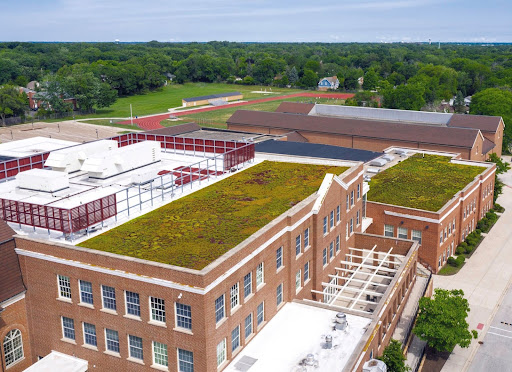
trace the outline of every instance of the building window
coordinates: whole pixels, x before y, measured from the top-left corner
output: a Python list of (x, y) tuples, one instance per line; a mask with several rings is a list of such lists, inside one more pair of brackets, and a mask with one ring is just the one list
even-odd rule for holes
[(7, 368), (11, 365), (24, 358), (24, 352), (23, 348), (22, 335), (20, 329), (15, 329), (8, 332), (3, 341), (3, 347), (5, 359), (5, 364)]
[(136, 359), (143, 360), (143, 351), (142, 338), (136, 336), (130, 335), (128, 336), (129, 344), (129, 356)]
[(277, 306), (279, 306), (283, 301), (283, 285), (282, 283), (277, 286), (276, 293)]
[(394, 226), (392, 225), (386, 225), (388, 224), (384, 225), (384, 235), (387, 237), (393, 237), (394, 235)]
[(455, 223), (456, 221), (454, 217), (452, 224), (452, 230), (454, 233), (455, 229)]
[(90, 282), (80, 280), (79, 282), (80, 290), (80, 299), (82, 303), (89, 304), (93, 305), (93, 302), (92, 283)]
[(178, 372), (194, 372), (193, 352), (181, 349), (178, 349)]
[(448, 227), (448, 235), (451, 235), (451, 224), (449, 224)]
[(323, 222), (323, 233), (324, 235), (327, 234), (328, 230), (327, 217), (324, 217)]
[(443, 242), (443, 233), (441, 230), (440, 235), (440, 244), (444, 243)]
[(308, 279), (309, 281), (309, 262), (306, 262), (304, 266), (304, 281), (305, 283)]
[(346, 228), (346, 237), (348, 240), (349, 234), (349, 224), (347, 221)]
[(346, 210), (348, 211), (350, 206), (349, 205), (349, 196), (347, 191), (346, 200)]
[(63, 337), (67, 339), (74, 340), (75, 340), (75, 336), (74, 321), (73, 319), (65, 317), (62, 317), (62, 321)]
[(354, 190), (352, 190), (350, 194), (350, 205), (353, 206), (354, 204)]
[(338, 205), (336, 209), (336, 221), (337, 223), (340, 222), (340, 206)]
[(420, 245), (422, 241), (422, 231), (418, 230), (412, 230), (412, 240), (416, 240)]
[(329, 251), (329, 259), (332, 259), (334, 254), (334, 242), (330, 242)]
[(350, 235), (353, 233), (354, 229), (353, 218), (351, 218), (350, 221)]
[(218, 322), (224, 318), (225, 316), (225, 309), (224, 294), (223, 294), (215, 300), (215, 314), (216, 322)]
[(116, 301), (115, 288), (108, 286), (102, 285), (102, 286), (103, 308), (112, 310), (116, 311)]
[(119, 353), (120, 348), (119, 347), (119, 336), (117, 331), (109, 329), (105, 329), (106, 345), (106, 349), (113, 352), (118, 353)]
[(231, 333), (232, 352), (236, 350), (240, 345), (240, 327), (239, 325), (233, 329)]
[(230, 292), (230, 299), (231, 309), (233, 309), (237, 306), (239, 305), (239, 283), (237, 282), (231, 287)]
[(166, 319), (165, 306), (165, 302), (163, 299), (152, 297), (150, 297), (151, 317), (153, 321), (161, 322), (165, 323)]
[(295, 280), (295, 284), (296, 290), (300, 289), (301, 287), (301, 269), (299, 269), (296, 274)]
[(252, 274), (250, 271), (248, 274), (244, 276), (244, 298), (247, 298), (252, 292)]
[(71, 299), (71, 290), (70, 281), (69, 277), (60, 275), (58, 275), (59, 295), (60, 296), (58, 297)]
[(97, 342), (96, 331), (95, 325), (83, 322), (84, 339), (84, 343), (88, 345), (95, 346), (97, 346)]
[(323, 251), (323, 266), (326, 266), (327, 264), (327, 248), (324, 248)]
[(360, 213), (359, 209), (356, 213), (356, 226), (359, 226), (360, 224)]
[(152, 342), (153, 348), (153, 358), (154, 364), (163, 366), (167, 367), (168, 365), (168, 356), (167, 345), (164, 344), (159, 342), (154, 341)]
[(448, 238), (447, 237), (447, 229), (445, 226), (444, 233), (444, 239)]
[(139, 294), (137, 293), (132, 292), (128, 291), (125, 291), (126, 303), (126, 313), (130, 315), (134, 315), (135, 316), (140, 317), (140, 303)]
[(191, 307), (192, 306), (179, 303), (175, 303), (176, 315), (176, 323), (177, 327), (191, 330), (192, 328)]
[(218, 367), (223, 363), (225, 362), (226, 358), (226, 339), (223, 339), (217, 346), (216, 350), (217, 354), (217, 367)]
[(330, 214), (330, 228), (332, 229), (334, 226), (334, 211), (331, 211)]
[(298, 256), (301, 252), (301, 235), (298, 235), (296, 238), (296, 256)]
[(264, 319), (264, 302), (261, 302), (257, 307), (257, 326), (261, 325), (263, 323)]
[(253, 332), (252, 313), (250, 313), (245, 319), (244, 323), (245, 325), (245, 338), (247, 339)]
[(264, 265), (262, 261), (260, 264), (258, 264), (256, 271), (256, 286), (257, 288), (264, 283)]
[(339, 252), (340, 248), (340, 238), (339, 234), (336, 238), (336, 252)]
[(282, 256), (283, 248), (281, 247), (277, 249), (276, 254), (276, 270), (282, 267), (282, 261), (283, 257)]
[(360, 199), (361, 191), (361, 184), (358, 184), (357, 187), (357, 197), (358, 201)]
[(307, 228), (304, 233), (304, 244), (305, 248), (309, 246), (309, 228)]
[(408, 239), (408, 229), (403, 227), (398, 227), (398, 238), (404, 239)]

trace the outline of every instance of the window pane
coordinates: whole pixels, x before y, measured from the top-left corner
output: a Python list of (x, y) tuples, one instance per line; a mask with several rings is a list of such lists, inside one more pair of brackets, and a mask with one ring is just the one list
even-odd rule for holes
[(16, 362), (24, 357), (22, 338), (21, 331), (18, 329), (14, 329), (9, 332), (4, 338), (3, 347), (6, 367), (7, 367)]
[(89, 304), (93, 304), (92, 283), (90, 282), (80, 280), (80, 288), (81, 302)]
[(239, 303), (239, 285), (237, 281), (231, 288), (230, 293), (231, 309), (235, 308)]
[(256, 272), (256, 285), (257, 287), (263, 284), (264, 280), (263, 261), (262, 263), (258, 264)]
[(217, 346), (217, 366), (220, 366), (226, 359), (226, 339), (223, 339)]
[(240, 326), (237, 326), (236, 328), (232, 330), (231, 335), (232, 351), (235, 351), (240, 345)]
[(119, 339), (118, 332), (114, 330), (109, 329), (105, 329), (106, 339), (106, 349), (113, 352), (119, 353)]
[(126, 306), (127, 314), (133, 315), (136, 316), (140, 316), (140, 305), (139, 294), (134, 292), (126, 291)]
[(282, 265), (282, 247), (281, 247), (277, 249), (276, 254), (276, 269), (279, 269)]
[(277, 305), (280, 305), (282, 303), (283, 299), (283, 285), (281, 284), (277, 287), (276, 291)]
[(104, 308), (112, 310), (116, 310), (116, 301), (115, 288), (108, 286), (102, 285), (103, 305)]
[(130, 357), (138, 359), (143, 360), (143, 359), (142, 338), (136, 336), (130, 335), (129, 336), (129, 349)]
[(95, 325), (87, 323), (83, 323), (84, 333), (84, 340), (85, 344), (91, 345), (93, 346), (97, 346), (96, 332)]
[(247, 338), (251, 335), (253, 331), (252, 324), (252, 313), (245, 318), (245, 338)]
[(178, 349), (178, 365), (179, 371), (177, 372), (194, 372), (193, 353), (189, 351), (181, 349)]
[(244, 276), (244, 298), (248, 297), (252, 292), (252, 274), (250, 271), (248, 274)]
[(151, 311), (151, 316), (152, 320), (160, 322), (165, 322), (166, 320), (165, 306), (165, 302), (163, 299), (152, 297), (150, 297)]
[(167, 345), (164, 344), (159, 342), (153, 341), (153, 345), (154, 361), (155, 364), (160, 365), (167, 367), (168, 365), (168, 358)]
[(218, 322), (222, 319), (223, 319), (225, 315), (224, 308), (224, 295), (221, 295), (220, 297), (215, 300), (215, 306), (216, 322)]
[(179, 327), (188, 329), (192, 329), (191, 308), (191, 306), (183, 304), (177, 303), (176, 302), (176, 306), (177, 326)]
[(62, 317), (63, 336), (66, 338), (70, 339), (75, 340), (75, 336), (74, 321), (73, 319), (65, 317)]
[(259, 304), (257, 308), (257, 325), (259, 326), (264, 320), (264, 304), (263, 302)]
[(60, 275), (58, 275), (59, 292), (59, 296), (65, 298), (71, 298), (71, 292), (70, 281), (69, 277)]

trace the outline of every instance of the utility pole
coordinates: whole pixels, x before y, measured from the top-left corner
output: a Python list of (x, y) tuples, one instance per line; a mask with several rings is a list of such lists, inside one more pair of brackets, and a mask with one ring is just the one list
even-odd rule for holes
[(131, 124), (133, 127), (133, 119), (132, 108), (132, 104), (130, 104), (130, 114)]

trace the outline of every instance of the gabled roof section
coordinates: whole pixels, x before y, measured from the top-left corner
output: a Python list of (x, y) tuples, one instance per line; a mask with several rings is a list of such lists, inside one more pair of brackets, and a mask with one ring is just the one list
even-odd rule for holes
[(0, 303), (1, 303), (16, 295), (25, 291), (25, 287), (23, 283), (22, 276), (17, 255), (14, 250), (15, 246), (13, 237), (15, 233), (7, 224), (4, 220), (0, 220)]
[(308, 115), (310, 112), (315, 106), (315, 104), (302, 103), (294, 102), (282, 102), (275, 111), (276, 112), (287, 113), (299, 114)]
[(499, 116), (469, 115), (463, 114), (454, 114), (450, 120), (447, 125), (450, 127), (469, 128), (478, 129), (485, 132), (495, 132), (497, 131), (502, 120), (503, 119)]
[(492, 150), (496, 146), (495, 143), (485, 138), (484, 139), (483, 143), (482, 148), (483, 146), (482, 150), (483, 154), (486, 154)]
[(327, 80), (329, 83), (334, 84), (336, 83), (337, 77), (338, 76), (333, 76), (329, 77), (325, 77), (321, 79), (320, 78), (320, 82), (324, 80)]
[(375, 120), (363, 120), (352, 118), (336, 118), (288, 114), (284, 113), (238, 110), (227, 120), (227, 124), (245, 125), (266, 128), (286, 129), (292, 131), (307, 131), (311, 132), (393, 140), (422, 143), (423, 144), (435, 144), (455, 147), (472, 148), (479, 131), (478, 129), (458, 128), (418, 125)]

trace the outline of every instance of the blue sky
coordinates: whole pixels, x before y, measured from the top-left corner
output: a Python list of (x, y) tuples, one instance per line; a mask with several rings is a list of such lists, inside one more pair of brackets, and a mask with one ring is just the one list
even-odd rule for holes
[(112, 41), (116, 39), (123, 41), (196, 41), (227, 40), (231, 41), (350, 42), (432, 41), (489, 42), (512, 42), (512, 0), (506, 0), (332, 0), (318, 2), (301, 0), (185, 0), (0, 0), (2, 10), (0, 40), (7, 41)]

